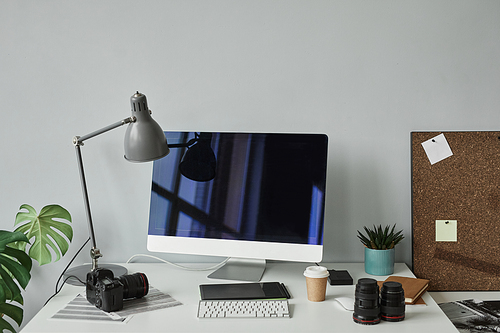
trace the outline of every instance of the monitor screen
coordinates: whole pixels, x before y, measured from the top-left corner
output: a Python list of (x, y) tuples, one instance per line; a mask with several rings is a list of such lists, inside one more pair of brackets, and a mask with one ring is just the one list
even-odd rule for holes
[(327, 136), (323, 134), (245, 133), (165, 132), (171, 154), (154, 162), (153, 169), (148, 236), (148, 251), (246, 258), (315, 262), (321, 261), (322, 256), (327, 154)]

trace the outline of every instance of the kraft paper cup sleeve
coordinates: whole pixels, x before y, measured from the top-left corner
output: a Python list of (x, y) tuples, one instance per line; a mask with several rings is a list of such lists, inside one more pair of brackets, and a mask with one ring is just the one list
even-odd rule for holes
[(311, 266), (306, 268), (304, 272), (304, 276), (306, 277), (307, 293), (309, 301), (317, 302), (324, 301), (326, 293), (327, 281), (329, 274), (328, 270), (324, 267), (320, 266)]

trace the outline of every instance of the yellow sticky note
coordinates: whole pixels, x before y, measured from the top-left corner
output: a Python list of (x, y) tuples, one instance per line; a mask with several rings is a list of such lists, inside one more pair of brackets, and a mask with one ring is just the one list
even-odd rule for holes
[(436, 220), (436, 241), (445, 242), (457, 242), (457, 220)]

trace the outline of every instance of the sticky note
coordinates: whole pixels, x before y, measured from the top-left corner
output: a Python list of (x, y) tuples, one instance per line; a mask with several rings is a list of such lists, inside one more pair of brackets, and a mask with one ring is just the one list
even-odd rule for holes
[(424, 149), (431, 164), (432, 165), (438, 162), (443, 160), (448, 157), (452, 156), (453, 154), (449, 145), (443, 133), (438, 135), (422, 143)]
[(441, 242), (457, 242), (457, 220), (436, 220), (436, 241)]

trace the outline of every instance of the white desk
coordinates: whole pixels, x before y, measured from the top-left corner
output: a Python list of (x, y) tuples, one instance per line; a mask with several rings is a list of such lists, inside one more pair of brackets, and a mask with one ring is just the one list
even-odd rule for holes
[(462, 292), (450, 291), (444, 291), (442, 292), (429, 292), (434, 300), (439, 304), (441, 303), (457, 301), (469, 299), (476, 299), (485, 301), (492, 300), (500, 300), (500, 291), (469, 291), (465, 292), (461, 291)]
[[(208, 271), (196, 272), (183, 270), (164, 264), (127, 264), (130, 273), (145, 272), (151, 285), (179, 300), (183, 305), (136, 315), (126, 324), (76, 322), (65, 320), (48, 319), (78, 294), (84, 288), (66, 285), (58, 296), (52, 299), (23, 329), (22, 333), (39, 332), (175, 332), (368, 332), (372, 333), (377, 332), (458, 332), (428, 293), (423, 296), (427, 306), (406, 306), (406, 320), (394, 323), (383, 321), (379, 324), (367, 327), (353, 322), (352, 313), (343, 309), (333, 298), (340, 296), (354, 297), (354, 286), (328, 286), (326, 301), (317, 303), (307, 301), (305, 279), (302, 274), (308, 263), (268, 263), (262, 281), (277, 281), (285, 283), (293, 297), (289, 300), (292, 318), (288, 319), (269, 318), (257, 319), (197, 319), (196, 314), (199, 297), (199, 285), (210, 283), (231, 283), (228, 281), (207, 279)], [(383, 281), (385, 276), (375, 277), (364, 273), (363, 264), (322, 264), (327, 267), (340, 270), (345, 269), (349, 271), (355, 284), (360, 277), (371, 277)], [(394, 275), (413, 276), (405, 264), (396, 264)]]

